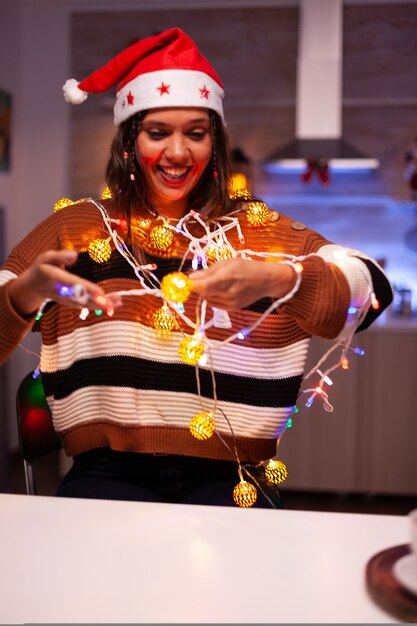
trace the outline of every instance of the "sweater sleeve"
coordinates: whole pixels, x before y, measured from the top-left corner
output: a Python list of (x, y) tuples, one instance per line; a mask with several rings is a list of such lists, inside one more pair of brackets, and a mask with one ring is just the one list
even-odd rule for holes
[(5, 270), (0, 270), (0, 281), (8, 280), (0, 286), (0, 365), (7, 360), (7, 359), (21, 340), (32, 327), (33, 320), (27, 320), (21, 317), (14, 309), (9, 298), (9, 289), (10, 281), (17, 277), (14, 275), (10, 276), (12, 273)]
[[(303, 329), (310, 334), (330, 339), (342, 338), (354, 329), (363, 330), (392, 302), (392, 291), (389, 281), (377, 263), (361, 252), (332, 244), (313, 231), (307, 238), (304, 247), (303, 271), (299, 291), (285, 305), (285, 312), (295, 318)], [(378, 308), (374, 309), (371, 304), (376, 302)]]
[(14, 247), (5, 263), (0, 269), (0, 363), (5, 362), (12, 353), (22, 339), (32, 327), (34, 320), (21, 317), (18, 312), (14, 309), (9, 296), (10, 284), (29, 267), (37, 256), (45, 251), (60, 248), (56, 225), (58, 220), (54, 215), (49, 217), (38, 225), (19, 243)]

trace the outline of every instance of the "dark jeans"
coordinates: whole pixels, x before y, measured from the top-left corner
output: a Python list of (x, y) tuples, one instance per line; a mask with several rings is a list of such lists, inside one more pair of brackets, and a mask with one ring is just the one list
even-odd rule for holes
[[(93, 450), (74, 456), (74, 463), (58, 488), (56, 496), (121, 500), (236, 506), (233, 500), (233, 488), (239, 481), (236, 462), (222, 461), (183, 456), (144, 454), (114, 451), (108, 448)], [(258, 488), (258, 497), (254, 506), (258, 508), (283, 508), (277, 487), (261, 484), (271, 503)]]

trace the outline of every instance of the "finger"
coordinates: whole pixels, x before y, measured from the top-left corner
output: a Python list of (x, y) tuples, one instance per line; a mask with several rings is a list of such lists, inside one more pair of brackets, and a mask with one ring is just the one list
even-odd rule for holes
[(74, 250), (62, 250), (58, 251), (50, 250), (43, 253), (38, 256), (35, 262), (39, 264), (43, 264), (43, 263), (62, 267), (74, 264), (78, 257), (78, 252)]
[(45, 284), (45, 295), (50, 299), (70, 307), (86, 307), (90, 310), (105, 309), (103, 310), (114, 309), (120, 307), (122, 303), (121, 298), (115, 294), (106, 294), (102, 287), (56, 266), (48, 263), (44, 263), (39, 266), (39, 270), (43, 275), (43, 280)]

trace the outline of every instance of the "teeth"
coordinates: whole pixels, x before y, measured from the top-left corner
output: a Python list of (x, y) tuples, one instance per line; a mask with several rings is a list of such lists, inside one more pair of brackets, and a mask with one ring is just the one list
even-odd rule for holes
[(187, 167), (180, 168), (168, 167), (160, 167), (161, 171), (167, 176), (174, 179), (181, 178), (187, 171)]

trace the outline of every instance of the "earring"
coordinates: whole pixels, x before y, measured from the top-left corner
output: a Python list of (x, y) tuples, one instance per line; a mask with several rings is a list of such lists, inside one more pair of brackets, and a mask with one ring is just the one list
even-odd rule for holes
[(126, 163), (130, 170), (129, 177), (131, 181), (134, 181), (135, 179), (134, 169), (135, 157), (133, 152), (132, 152), (129, 157), (129, 154), (126, 150), (123, 154), (123, 156), (126, 161)]
[(217, 165), (216, 142), (216, 123), (215, 119), (213, 115), (211, 115), (210, 118), (211, 122), (212, 138), (213, 150), (212, 154), (213, 176), (217, 183), (219, 176)]

